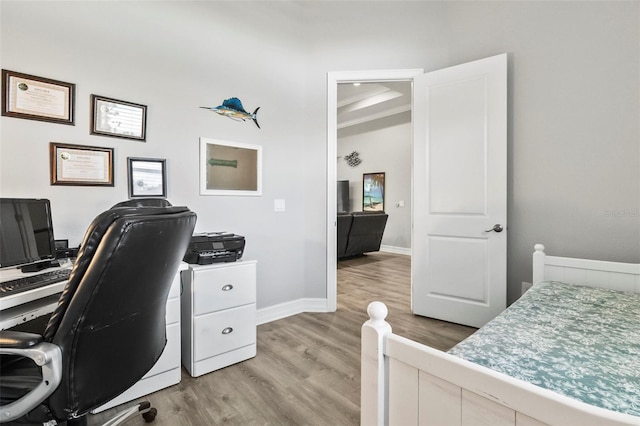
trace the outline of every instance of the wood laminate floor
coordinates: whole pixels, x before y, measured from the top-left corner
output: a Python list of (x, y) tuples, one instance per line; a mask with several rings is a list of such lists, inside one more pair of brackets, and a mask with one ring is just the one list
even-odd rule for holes
[[(144, 397), (158, 408), (159, 414), (153, 424), (157, 426), (208, 425), (358, 425), (360, 416), (360, 327), (367, 320), (366, 307), (373, 300), (383, 301), (389, 309), (388, 321), (395, 333), (442, 350), (448, 349), (474, 332), (473, 328), (416, 316), (410, 313), (410, 256), (379, 252), (338, 262), (338, 310), (334, 313), (305, 313), (257, 326), (257, 357), (193, 379), (183, 368), (181, 383)], [(134, 402), (91, 416), (89, 425), (96, 425)], [(146, 424), (139, 415), (126, 424), (141, 425)]]

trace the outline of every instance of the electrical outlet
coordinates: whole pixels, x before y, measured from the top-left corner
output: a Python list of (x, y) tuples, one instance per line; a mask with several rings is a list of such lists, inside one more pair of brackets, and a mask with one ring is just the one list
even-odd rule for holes
[(523, 294), (532, 287), (532, 283), (526, 282), (522, 282), (521, 287), (521, 294)]

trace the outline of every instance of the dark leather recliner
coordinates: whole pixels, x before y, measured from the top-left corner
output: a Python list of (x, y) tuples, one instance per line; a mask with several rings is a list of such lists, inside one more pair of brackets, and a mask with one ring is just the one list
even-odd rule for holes
[(379, 251), (380, 249), (386, 223), (388, 218), (388, 214), (381, 212), (355, 212), (348, 214), (341, 214), (337, 216), (337, 257), (341, 259), (351, 257), (360, 256), (366, 253), (371, 252)]
[(194, 230), (197, 215), (186, 207), (114, 207), (96, 217), (87, 230), (67, 284), (43, 333), (37, 334), (12, 331), (0, 331), (0, 422), (18, 420), (27, 423), (42, 423), (52, 420), (69, 424), (86, 424), (87, 413), (119, 395), (141, 379), (154, 365), (166, 346), (166, 303), (170, 287)]
[(347, 245), (348, 241), (349, 233), (350, 232), (353, 219), (353, 215), (350, 213), (339, 213), (337, 216), (337, 249), (338, 259), (346, 256)]

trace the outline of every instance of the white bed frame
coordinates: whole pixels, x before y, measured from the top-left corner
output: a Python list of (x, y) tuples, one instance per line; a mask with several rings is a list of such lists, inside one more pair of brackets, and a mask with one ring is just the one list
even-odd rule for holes
[[(361, 425), (368, 425), (504, 425), (532, 426), (545, 424), (556, 425), (640, 425), (640, 417), (620, 413), (593, 406), (494, 371), (394, 334), (386, 321), (387, 309), (382, 302), (372, 302), (368, 308), (369, 319), (362, 327), (361, 392)], [(546, 256), (543, 245), (537, 243), (533, 257), (533, 283), (543, 280), (556, 280), (574, 284), (595, 286), (640, 293), (640, 264), (620, 263)]]

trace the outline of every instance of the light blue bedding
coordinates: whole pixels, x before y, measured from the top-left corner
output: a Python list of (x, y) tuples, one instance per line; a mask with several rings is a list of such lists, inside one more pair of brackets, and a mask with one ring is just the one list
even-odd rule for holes
[(535, 285), (516, 302), (496, 318), (450, 350), (449, 353), (514, 377), (596, 406), (640, 417), (640, 294), (633, 294), (610, 290), (545, 281)]

